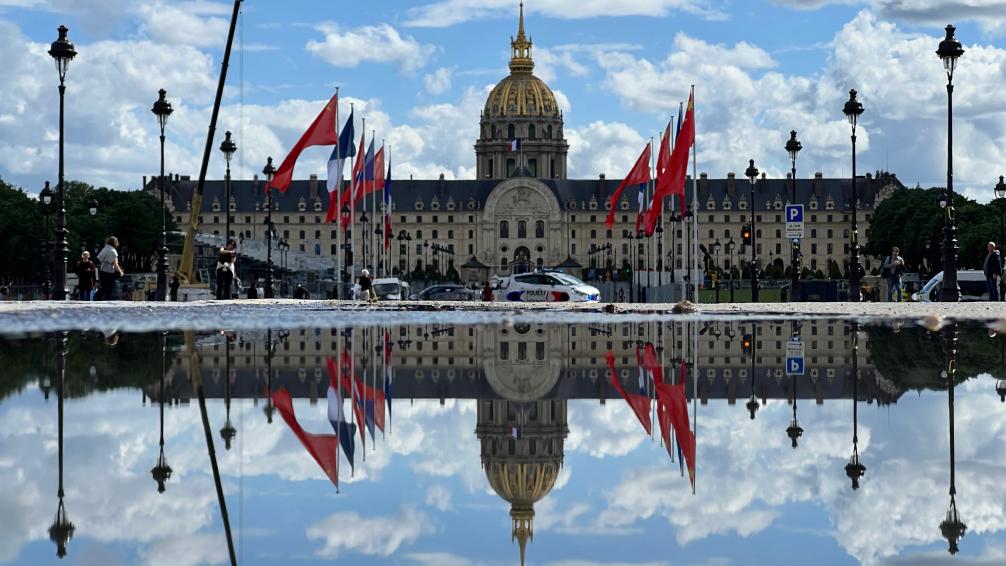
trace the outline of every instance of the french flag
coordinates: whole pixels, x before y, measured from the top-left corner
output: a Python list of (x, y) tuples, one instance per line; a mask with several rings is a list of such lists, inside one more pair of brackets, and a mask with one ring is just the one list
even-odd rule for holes
[(338, 192), (341, 187), (346, 159), (356, 155), (356, 150), (354, 144), (354, 117), (352, 111), (350, 116), (345, 124), (337, 144), (332, 153), (327, 166), (328, 173), (327, 186), (329, 194), (329, 202), (325, 222), (330, 223), (336, 219), (340, 208), (337, 197)]
[(510, 142), (510, 146), (509, 148), (511, 152), (516, 152), (520, 151), (522, 147), (520, 139), (515, 139)]

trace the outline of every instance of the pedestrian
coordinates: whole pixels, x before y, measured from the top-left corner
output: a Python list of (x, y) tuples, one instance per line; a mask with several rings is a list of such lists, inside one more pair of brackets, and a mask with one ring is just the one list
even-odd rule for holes
[(987, 243), (987, 255), (985, 259), (983, 269), (985, 277), (990, 301), (999, 301), (999, 280), (1001, 279), (1003, 271), (1000, 253), (994, 242)]
[(258, 299), (258, 294), (256, 286), (257, 284), (257, 280), (253, 280), (249, 286), (247, 290), (247, 298), (253, 300)]
[(172, 278), (169, 284), (169, 294), (171, 302), (178, 302), (178, 293), (180, 285), (180, 280), (177, 274), (173, 274)]
[(491, 287), (489, 281), (485, 282), (481, 293), (481, 297), (482, 301), (487, 302), (492, 302), (494, 298), (493, 295), (493, 291)]
[(297, 284), (294, 294), (294, 298), (298, 300), (308, 300), (311, 298), (310, 294), (301, 284)]
[(218, 262), (216, 266), (216, 296), (217, 300), (228, 300), (233, 298), (232, 288), (235, 275), (236, 252), (237, 244), (233, 238), (228, 240), (227, 244), (219, 250)]
[(106, 241), (105, 247), (100, 251), (97, 257), (100, 264), (99, 271), (99, 291), (98, 300), (112, 300), (114, 288), (117, 276), (121, 276), (124, 274), (119, 262), (119, 254), (117, 250), (119, 243), (117, 237), (111, 236)]
[(899, 254), (900, 250), (896, 246), (892, 248), (891, 255), (887, 256), (882, 263), (881, 272), (888, 285), (888, 302), (901, 302), (903, 293), (902, 275), (904, 271), (904, 261)]
[(78, 286), (79, 300), (84, 301), (90, 301), (96, 277), (96, 268), (90, 257), (90, 252), (85, 250), (81, 255), (81, 259), (76, 263), (75, 272), (78, 277)]
[(376, 293), (373, 287), (369, 271), (367, 269), (363, 269), (358, 280), (358, 284), (360, 288), (360, 292), (363, 297), (366, 297), (368, 302), (372, 303), (377, 301)]

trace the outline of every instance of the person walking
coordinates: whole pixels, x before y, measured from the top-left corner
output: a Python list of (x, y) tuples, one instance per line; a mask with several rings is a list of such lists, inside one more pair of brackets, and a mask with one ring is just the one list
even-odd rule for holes
[(75, 272), (78, 277), (78, 284), (77, 288), (80, 301), (90, 301), (92, 297), (92, 293), (96, 277), (96, 268), (90, 257), (90, 252), (85, 250), (81, 255), (81, 259), (76, 263)]
[(117, 237), (111, 236), (106, 241), (105, 247), (100, 251), (97, 257), (100, 264), (98, 272), (99, 278), (99, 287), (98, 300), (112, 300), (115, 283), (117, 276), (122, 276), (124, 273), (119, 263), (119, 254), (117, 250), (119, 243)]
[(990, 301), (999, 301), (999, 284), (1003, 273), (1002, 262), (999, 251), (994, 242), (987, 243), (987, 255), (984, 262), (983, 270), (985, 277)]
[(493, 294), (493, 290), (488, 281), (485, 283), (481, 293), (481, 300), (484, 302), (492, 302), (494, 298)]
[(173, 275), (169, 284), (169, 297), (171, 302), (178, 302), (178, 293), (180, 286), (180, 280), (177, 273)]
[(311, 297), (310, 293), (301, 285), (303, 284), (297, 284), (294, 294), (294, 299), (301, 300), (309, 300)]
[(237, 245), (235, 239), (229, 239), (226, 245), (220, 249), (216, 271), (216, 300), (230, 300), (233, 296), (233, 283), (235, 276), (236, 251)]
[(885, 258), (882, 264), (881, 272), (888, 285), (888, 302), (901, 302), (903, 293), (902, 275), (904, 271), (904, 261), (899, 254), (900, 251), (898, 247), (893, 247), (890, 255)]
[(368, 302), (372, 303), (377, 301), (377, 297), (372, 282), (369, 271), (367, 269), (363, 269), (357, 283), (359, 284), (361, 297), (366, 297)]

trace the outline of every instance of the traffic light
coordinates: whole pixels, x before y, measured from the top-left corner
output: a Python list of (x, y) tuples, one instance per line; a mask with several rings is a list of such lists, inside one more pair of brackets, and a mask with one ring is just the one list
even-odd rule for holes
[(753, 338), (751, 334), (744, 334), (742, 338), (742, 347), (744, 355), (750, 355), (752, 352)]
[(752, 245), (752, 234), (750, 226), (745, 225), (741, 227), (742, 243), (745, 245)]

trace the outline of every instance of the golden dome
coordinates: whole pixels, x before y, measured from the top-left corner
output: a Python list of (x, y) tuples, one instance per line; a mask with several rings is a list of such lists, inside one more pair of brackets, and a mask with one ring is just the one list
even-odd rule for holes
[(532, 41), (525, 36), (524, 29), (523, 4), (521, 2), (518, 36), (511, 39), (512, 55), (509, 66), (512, 73), (500, 81), (489, 95), (484, 110), (484, 117), (559, 117), (559, 109), (554, 95), (549, 87), (540, 79), (533, 75)]

